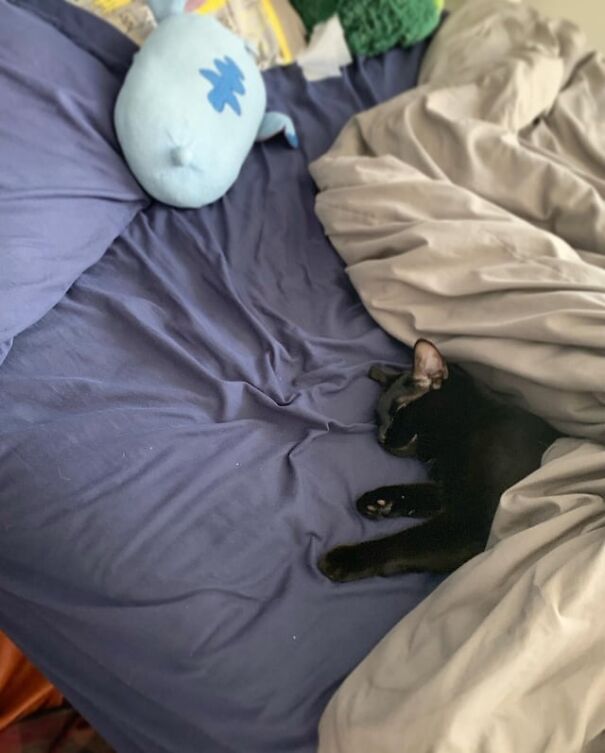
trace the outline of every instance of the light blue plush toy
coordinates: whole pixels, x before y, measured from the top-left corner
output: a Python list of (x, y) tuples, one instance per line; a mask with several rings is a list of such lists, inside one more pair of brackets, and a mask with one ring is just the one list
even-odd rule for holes
[(297, 147), (298, 140), (291, 118), (279, 113), (266, 111), (266, 92), (264, 82), (252, 54), (242, 40), (209, 15), (185, 14), (186, 0), (150, 0), (150, 5), (158, 21), (158, 26), (136, 55), (117, 99), (114, 118), (118, 139), (130, 168), (145, 190), (155, 198), (169, 205), (186, 208), (197, 208), (216, 201), (232, 186), (253, 143), (283, 133), (291, 146)]

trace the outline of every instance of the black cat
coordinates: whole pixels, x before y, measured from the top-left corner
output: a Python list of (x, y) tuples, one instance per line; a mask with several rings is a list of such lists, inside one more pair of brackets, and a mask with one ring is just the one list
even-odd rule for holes
[(385, 576), (414, 571), (449, 572), (484, 550), (495, 511), (503, 492), (539, 467), (542, 455), (559, 434), (541, 419), (519, 408), (509, 405), (477, 384), (459, 366), (449, 369), (437, 348), (427, 340), (419, 340), (414, 347), (414, 366), (411, 372), (388, 373), (375, 366), (369, 375), (384, 387), (377, 405), (378, 439), (385, 449), (399, 456), (414, 456), (429, 463), (430, 483), (381, 487), (362, 496), (357, 503), (357, 509), (363, 515), (374, 520), (397, 517), (430, 518), (426, 522), (393, 535), (348, 546), (341, 546), (327, 552), (318, 563), (321, 572), (334, 581), (348, 581), (374, 576)]

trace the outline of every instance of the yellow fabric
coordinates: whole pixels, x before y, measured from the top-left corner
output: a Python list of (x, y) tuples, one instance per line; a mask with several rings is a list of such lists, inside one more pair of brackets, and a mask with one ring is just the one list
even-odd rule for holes
[(111, 12), (118, 9), (128, 5), (130, 0), (95, 0), (95, 3), (102, 12)]
[(286, 35), (275, 10), (270, 0), (262, 0), (262, 6), (265, 12), (266, 16), (278, 42), (282, 55), (284, 64), (290, 64), (293, 60), (293, 56), (287, 40)]
[(196, 9), (196, 12), (201, 14), (208, 13), (213, 13), (219, 10), (226, 4), (226, 0), (207, 0), (203, 4)]

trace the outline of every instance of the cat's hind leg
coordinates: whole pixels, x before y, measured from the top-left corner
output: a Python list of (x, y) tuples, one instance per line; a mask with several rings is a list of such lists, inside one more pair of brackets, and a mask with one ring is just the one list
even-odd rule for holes
[(358, 512), (363, 516), (374, 520), (399, 517), (426, 518), (434, 516), (443, 509), (440, 487), (431, 483), (422, 483), (420, 484), (407, 484), (380, 487), (366, 493), (359, 498), (356, 504)]
[(385, 576), (413, 572), (424, 572), (447, 573), (459, 567), (484, 549), (487, 537), (480, 520), (468, 520), (464, 522), (445, 514), (426, 522), (393, 535), (352, 545), (337, 547), (327, 552), (318, 562), (319, 570), (331, 580), (339, 582), (351, 581), (374, 576)]

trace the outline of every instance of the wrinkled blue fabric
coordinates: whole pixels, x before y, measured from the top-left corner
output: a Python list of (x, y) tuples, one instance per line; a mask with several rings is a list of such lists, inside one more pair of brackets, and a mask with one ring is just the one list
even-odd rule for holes
[(63, 295), (85, 269), (98, 260), (147, 200), (125, 164), (113, 133), (112, 108), (120, 83), (120, 76), (55, 28), (3, 0), (0, 4), (0, 235), (0, 364), (4, 359), (12, 338), (40, 319)]
[[(302, 143), (295, 153), (273, 142), (255, 146), (234, 188), (216, 206), (181, 212), (154, 204), (143, 210), (46, 316), (17, 337), (0, 371), (0, 624), (120, 753), (312, 753), (319, 716), (336, 687), (382, 636), (438, 582), (433, 576), (418, 575), (334, 585), (317, 573), (316, 560), (331, 545), (400, 529), (402, 523), (365, 521), (354, 512), (353, 499), (373, 486), (423, 479), (423, 469), (413, 461), (389, 457), (376, 443), (372, 412), (379, 387), (365, 376), (372, 363), (407, 364), (409, 351), (382, 332), (366, 313), (314, 214), (314, 188), (306, 165), (327, 149), (349, 116), (415, 84), (423, 46), (351, 65), (342, 78), (309, 85), (295, 66), (266, 74), (271, 107), (293, 113)], [(98, 21), (56, 0), (0, 0), (4, 34), (25, 26), (41, 50), (58, 31), (117, 77), (123, 76), (133, 51), (129, 42)], [(91, 109), (91, 139), (107, 115), (91, 96), (89, 74), (83, 68), (77, 84)], [(15, 78), (0, 79), (0, 99), (31, 80), (25, 66), (14, 60)], [(61, 59), (45, 59), (46, 85), (60, 88)], [(17, 133), (0, 139), (0, 159), (8, 160)], [(29, 157), (32, 170), (39, 156), (34, 150)]]

